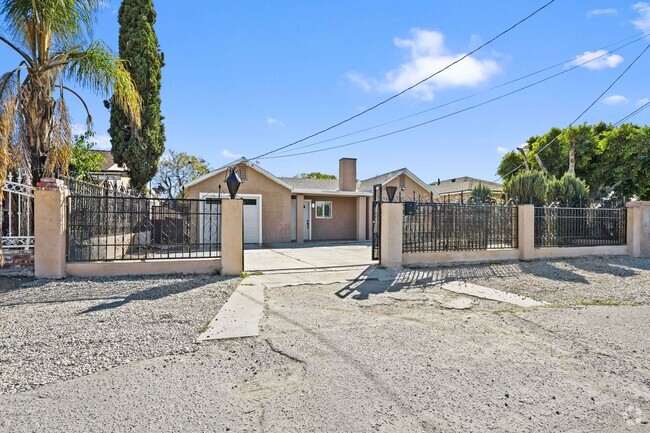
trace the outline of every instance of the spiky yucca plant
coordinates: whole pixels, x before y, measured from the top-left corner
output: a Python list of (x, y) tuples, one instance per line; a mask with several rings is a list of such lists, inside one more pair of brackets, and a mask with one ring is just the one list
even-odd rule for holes
[(576, 177), (566, 172), (560, 179), (553, 178), (548, 181), (546, 195), (546, 200), (548, 204), (552, 203), (559, 206), (568, 207), (586, 207), (589, 203), (589, 189), (584, 180)]
[(473, 188), (467, 203), (478, 204), (489, 204), (494, 203), (494, 199), (492, 195), (490, 188), (482, 184), (480, 184)]
[(513, 199), (517, 204), (532, 204), (536, 206), (543, 206), (547, 187), (547, 181), (545, 176), (539, 171), (528, 171), (526, 172), (521, 172), (512, 177), (504, 186), (504, 192), (509, 199)]

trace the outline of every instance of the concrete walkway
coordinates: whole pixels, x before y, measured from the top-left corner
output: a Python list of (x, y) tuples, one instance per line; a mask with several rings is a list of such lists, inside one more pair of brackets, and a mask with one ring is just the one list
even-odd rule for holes
[[(260, 335), (259, 324), (264, 312), (265, 298), (264, 289), (311, 284), (325, 285), (337, 283), (348, 283), (337, 294), (341, 299), (352, 295), (352, 299), (363, 300), (380, 293), (408, 290), (415, 287), (438, 286), (444, 290), (476, 298), (498, 301), (524, 308), (539, 307), (547, 304), (536, 300), (509, 293), (448, 278), (445, 273), (435, 269), (387, 269), (378, 267), (370, 258), (370, 247), (368, 243), (323, 243), (319, 244), (289, 244), (272, 246), (268, 248), (250, 249), (245, 251), (246, 276), (202, 334), (198, 337), (198, 341), (256, 336)], [(461, 307), (466, 308), (469, 300), (460, 300)], [(460, 308), (452, 303), (451, 308)]]
[(267, 248), (254, 248), (245, 250), (245, 267), (247, 275), (205, 330), (198, 338), (198, 342), (210, 340), (256, 336), (260, 335), (259, 324), (264, 312), (264, 290), (268, 288), (308, 284), (329, 284), (356, 280), (374, 262), (370, 261), (370, 247), (368, 242), (332, 242), (330, 243), (317, 243), (273, 245)]

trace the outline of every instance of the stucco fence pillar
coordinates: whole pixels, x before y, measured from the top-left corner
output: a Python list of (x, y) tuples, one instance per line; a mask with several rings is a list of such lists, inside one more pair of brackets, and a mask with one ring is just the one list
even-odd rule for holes
[(380, 265), (391, 268), (402, 266), (402, 246), (403, 224), (403, 203), (382, 203), (381, 206), (380, 260)]
[(243, 272), (244, 268), (243, 233), (243, 200), (222, 200), (222, 241), (221, 245), (222, 251), (222, 274), (227, 275), (239, 275)]
[(519, 260), (529, 260), (534, 258), (535, 254), (535, 232), (534, 228), (535, 224), (535, 210), (534, 205), (530, 204), (518, 205), (518, 236), (517, 245), (519, 252)]
[(633, 257), (650, 258), (650, 201), (626, 202), (627, 212), (627, 238), (628, 254)]
[(65, 214), (68, 192), (62, 181), (52, 178), (43, 178), (37, 185), (34, 194), (34, 271), (36, 278), (61, 278), (65, 276), (66, 253), (66, 221)]

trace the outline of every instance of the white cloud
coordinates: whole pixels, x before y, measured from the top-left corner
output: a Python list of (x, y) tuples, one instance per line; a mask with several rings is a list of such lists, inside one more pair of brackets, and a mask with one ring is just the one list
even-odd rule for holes
[[(101, 150), (111, 150), (110, 135), (106, 134), (96, 134), (87, 141), (95, 144), (94, 149)], [(78, 124), (72, 124), (71, 129), (72, 135), (81, 135), (86, 133), (87, 129), (86, 125)]]
[(605, 8), (603, 9), (596, 9), (588, 11), (586, 15), (589, 19), (595, 16), (612, 15), (617, 15), (618, 13), (617, 9), (613, 8)]
[(227, 158), (239, 158), (243, 156), (240, 154), (234, 153), (228, 150), (228, 149), (224, 149), (221, 151), (221, 155)]
[(619, 105), (626, 104), (630, 101), (624, 96), (620, 95), (611, 95), (613, 96), (609, 96), (602, 99), (602, 102), (607, 105)]
[(507, 148), (499, 146), (499, 147), (496, 148), (496, 152), (499, 154), (504, 155), (510, 151)]
[(579, 66), (592, 70), (601, 70), (607, 68), (614, 68), (623, 62), (624, 58), (617, 54), (613, 54), (607, 55), (605, 50), (598, 50), (593, 52), (588, 51), (583, 53), (582, 55), (577, 55), (575, 59), (567, 64), (568, 67)]
[(280, 120), (276, 118), (271, 117), (267, 117), (267, 119), (266, 120), (268, 125), (277, 125), (283, 127), (286, 125)]
[(637, 19), (632, 21), (632, 23), (636, 29), (642, 32), (650, 32), (650, 5), (644, 2), (640, 2), (633, 5), (632, 8), (640, 15)]
[(650, 99), (648, 98), (643, 98), (641, 99), (640, 99), (636, 102), (637, 106), (641, 106), (646, 104), (650, 102)]
[[(409, 60), (396, 68), (386, 73), (383, 79), (378, 80), (365, 77), (357, 72), (351, 72), (347, 74), (349, 80), (367, 91), (392, 92), (400, 92), (462, 57), (463, 53), (453, 54), (445, 47), (443, 33), (415, 28), (411, 30), (411, 39), (394, 38), (395, 47), (410, 50)], [(494, 75), (500, 72), (500, 65), (493, 59), (480, 60), (473, 57), (469, 57), (413, 89), (411, 93), (417, 97), (426, 100), (432, 100), (436, 92), (443, 88), (466, 87), (473, 87), (485, 81)], [(471, 38), (476, 42), (476, 35)]]

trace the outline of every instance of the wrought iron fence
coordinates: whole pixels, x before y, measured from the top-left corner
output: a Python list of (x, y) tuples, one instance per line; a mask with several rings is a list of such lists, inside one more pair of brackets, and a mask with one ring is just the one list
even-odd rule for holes
[(109, 180), (100, 182), (92, 178), (89, 178), (85, 180), (69, 177), (62, 176), (61, 178), (69, 189), (71, 195), (96, 196), (121, 196), (140, 197), (141, 195), (139, 191), (128, 188), (125, 187)]
[(626, 208), (573, 208), (551, 207), (535, 207), (535, 247), (570, 247), (612, 245), (626, 245), (627, 216)]
[(517, 248), (518, 234), (518, 210), (516, 206), (470, 205), (443, 203), (419, 203), (411, 202), (404, 205), (405, 211), (403, 221), (403, 253), (451, 251), (460, 251)]
[(68, 235), (67, 244), (67, 260), (72, 262), (126, 260), (200, 258), (210, 258), (221, 257), (221, 200), (217, 199), (198, 200), (194, 199), (177, 200), (122, 196), (94, 196), (72, 195), (68, 197), (67, 212)]
[(1, 247), (9, 249), (33, 249), (35, 240), (34, 235), (34, 222), (33, 218), (34, 204), (34, 188), (30, 177), (23, 176), (21, 171), (16, 177), (10, 172), (0, 191), (0, 227), (2, 235)]

